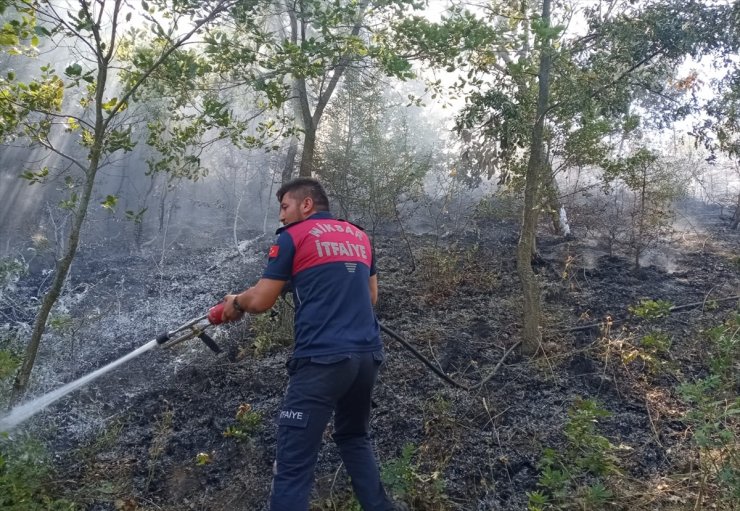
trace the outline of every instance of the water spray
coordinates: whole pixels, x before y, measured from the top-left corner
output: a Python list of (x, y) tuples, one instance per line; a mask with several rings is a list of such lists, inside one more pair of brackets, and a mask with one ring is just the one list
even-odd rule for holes
[(211, 308), (207, 314), (189, 321), (173, 330), (161, 334), (152, 340), (128, 354), (112, 362), (101, 368), (59, 388), (12, 409), (7, 415), (0, 418), (0, 432), (8, 432), (26, 420), (68, 394), (126, 362), (158, 346), (162, 348), (168, 348), (195, 337), (199, 338), (210, 349), (217, 354), (221, 352), (219, 346), (205, 332), (208, 328), (222, 323), (222, 312), (225, 304), (223, 302)]

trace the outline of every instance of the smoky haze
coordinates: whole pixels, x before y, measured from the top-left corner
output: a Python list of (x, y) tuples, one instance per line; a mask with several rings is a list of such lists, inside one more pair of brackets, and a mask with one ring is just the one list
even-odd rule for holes
[[(274, 170), (280, 162), (277, 153), (267, 154), (257, 151), (245, 153), (223, 144), (204, 159), (203, 166), (210, 169), (209, 175), (195, 182), (162, 174), (146, 175), (146, 148), (141, 144), (133, 151), (108, 165), (99, 175), (86, 222), (83, 243), (105, 246), (115, 250), (129, 250), (133, 252), (156, 241), (162, 248), (177, 243), (199, 246), (207, 243), (226, 242), (251, 230), (270, 231), (277, 225), (277, 207), (268, 196)], [(59, 207), (60, 202), (70, 197), (63, 176), (51, 176), (46, 183), (32, 183), (18, 176), (38, 160), (50, 168), (60, 168), (65, 162), (33, 159), (37, 155), (21, 148), (6, 148), (0, 158), (0, 257), (10, 257), (30, 246), (43, 247), (58, 251), (65, 238), (70, 212)], [(119, 198), (113, 211), (103, 208), (101, 204), (109, 194)]]

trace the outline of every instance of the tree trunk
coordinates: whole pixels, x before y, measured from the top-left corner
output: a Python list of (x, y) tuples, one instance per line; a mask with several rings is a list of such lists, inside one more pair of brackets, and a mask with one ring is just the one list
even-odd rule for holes
[(541, 179), (543, 187), (545, 191), (546, 199), (546, 204), (550, 217), (554, 232), (559, 236), (566, 236), (570, 234), (570, 229), (564, 207), (559, 199), (560, 193), (559, 187), (552, 174), (552, 168), (547, 162), (543, 162), (543, 168), (544, 174)]
[(113, 6), (111, 30), (106, 36), (109, 40), (105, 41), (101, 33), (101, 26), (93, 18), (87, 3), (83, 2), (80, 17), (89, 23), (94, 37), (97, 69), (94, 103), (95, 119), (91, 145), (88, 155), (89, 162), (86, 166), (78, 164), (85, 171), (85, 180), (69, 236), (66, 251), (63, 257), (57, 261), (54, 278), (50, 288), (46, 293), (34, 322), (31, 337), (25, 351), (23, 362), (16, 376), (11, 393), (10, 405), (17, 403), (25, 394), (48, 318), (53, 307), (61, 293), (77, 251), (81, 232), (87, 213), (97, 174), (100, 168), (106, 140), (106, 132), (111, 122), (121, 111), (140, 86), (154, 70), (160, 66), (177, 48), (181, 46), (206, 23), (222, 12), (229, 5), (223, 4), (216, 5), (212, 11), (202, 18), (195, 21), (190, 32), (177, 40), (174, 45), (165, 50), (142, 77), (121, 97), (113, 108), (103, 111), (107, 81), (107, 76), (116, 45), (117, 18), (123, 3), (118, 0)]
[(291, 138), (281, 175), (281, 184), (284, 184), (292, 179), (293, 175), (295, 162), (297, 154), (298, 146), (298, 140), (295, 136)]
[[(526, 172), (525, 195), (521, 232), (517, 250), (517, 270), (521, 283), (524, 302), (523, 307), (522, 353), (533, 356), (539, 349), (541, 340), (540, 323), (540, 289), (531, 264), (532, 253), (535, 242), (538, 198), (541, 177), (545, 167), (543, 146), (545, 117), (547, 110), (549, 95), (549, 77), (551, 65), (550, 38), (546, 36), (542, 41), (538, 81), (539, 87), (536, 117), (532, 132), (530, 155)], [(543, 0), (542, 19), (544, 25), (549, 27), (550, 15), (550, 0)]]
[(135, 222), (134, 229), (134, 241), (136, 252), (141, 252), (144, 227), (143, 215), (139, 216), (140, 212), (147, 208), (147, 203), (154, 189), (156, 182), (156, 175), (152, 174), (150, 177), (150, 181), (149, 186), (143, 197), (138, 202), (139, 211), (136, 212), (137, 217), (133, 221)]
[(733, 230), (737, 229), (740, 224), (740, 192), (738, 192), (737, 204), (733, 218), (731, 222), (730, 228)]
[[(319, 91), (313, 113), (310, 107), (306, 82), (305, 78), (295, 79), (294, 84), (294, 89), (297, 93), (304, 130), (304, 141), (299, 173), (299, 177), (311, 177), (313, 172), (316, 135), (317, 130), (324, 111), (338, 83), (352, 59), (352, 54), (345, 54), (335, 65), (331, 76), (326, 83), (326, 88)], [(357, 19), (350, 32), (351, 37), (358, 36), (370, 0), (362, 0), (357, 7)], [(291, 19), (292, 41), (298, 40), (294, 36), (297, 30), (296, 12), (290, 9), (288, 13)], [(305, 27), (301, 26), (300, 40), (305, 41)]]
[(98, 167), (103, 140), (102, 113), (100, 117), (101, 122), (96, 125), (95, 144), (91, 154), (90, 164), (86, 176), (84, 187), (69, 236), (66, 251), (63, 257), (57, 261), (55, 275), (50, 288), (44, 296), (40, 309), (35, 319), (31, 337), (24, 354), (23, 362), (16, 376), (10, 398), (10, 404), (14, 405), (21, 399), (26, 392), (41, 340), (50, 312), (60, 295), (78, 248), (81, 230), (86, 216)]
[(313, 169), (316, 135), (315, 125), (309, 122), (309, 126), (306, 126), (304, 130), (304, 140), (301, 158), (299, 176), (302, 177), (312, 177)]

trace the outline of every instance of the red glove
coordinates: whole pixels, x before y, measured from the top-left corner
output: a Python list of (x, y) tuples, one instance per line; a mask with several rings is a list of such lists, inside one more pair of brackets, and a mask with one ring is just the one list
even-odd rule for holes
[(223, 323), (223, 314), (225, 303), (224, 301), (209, 309), (208, 314), (208, 318), (209, 322), (213, 325), (218, 325)]

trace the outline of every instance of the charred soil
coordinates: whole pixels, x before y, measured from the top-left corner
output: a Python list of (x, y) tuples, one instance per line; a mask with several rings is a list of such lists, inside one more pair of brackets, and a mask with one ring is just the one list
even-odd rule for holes
[[(739, 237), (715, 219), (699, 234), (685, 233), (671, 242), (671, 267), (648, 265), (636, 271), (627, 258), (600, 252), (587, 242), (541, 234), (536, 267), (543, 293), (543, 344), (538, 358), (525, 359), (515, 349), (485, 384), (470, 391), (451, 386), (432, 373), (399, 343), (386, 337), (387, 360), (376, 389), (372, 428), (378, 457), (397, 494), (416, 510), (526, 510), (530, 493), (540, 488), (545, 448), (564, 453), (573, 448), (564, 432), (576, 403), (592, 400), (607, 412), (594, 427), (609, 441), (612, 461), (620, 470), (604, 478), (607, 484), (619, 477), (621, 488), (608, 507), (616, 509), (686, 509), (693, 506), (699, 488), (684, 404), (677, 392), (678, 384), (707, 375), (708, 359), (704, 331), (720, 323), (737, 306), (740, 287)], [(289, 346), (255, 350), (256, 325), (247, 321), (219, 329), (215, 337), (225, 351), (217, 357), (195, 340), (170, 350), (155, 350), (112, 372), (31, 420), (27, 429), (45, 440), (56, 461), (59, 493), (91, 510), (132, 509), (266, 510), (275, 444), (274, 421), (287, 380), (284, 364), (290, 354)], [(456, 237), (412, 236), (408, 242), (379, 234), (375, 240), (380, 282), (378, 317), (450, 377), (464, 386), (474, 386), (488, 375), (520, 337), (521, 301), (515, 266), (516, 226), (513, 222), (484, 222)], [(109, 254), (104, 258), (83, 257), (75, 268), (76, 297), (66, 309), (77, 329), (61, 334), (40, 353), (37, 394), (122, 356), (164, 331), (202, 313), (228, 291), (242, 288), (257, 279), (269, 239), (257, 238), (236, 258), (231, 250), (181, 248), (164, 256)], [(353, 510), (350, 487), (328, 430), (316, 472), (315, 510)], [(659, 318), (636, 316), (635, 306), (648, 299), (681, 307)], [(642, 339), (657, 332), (669, 343), (664, 349), (647, 351)], [(244, 404), (259, 419), (247, 432), (236, 415)]]

